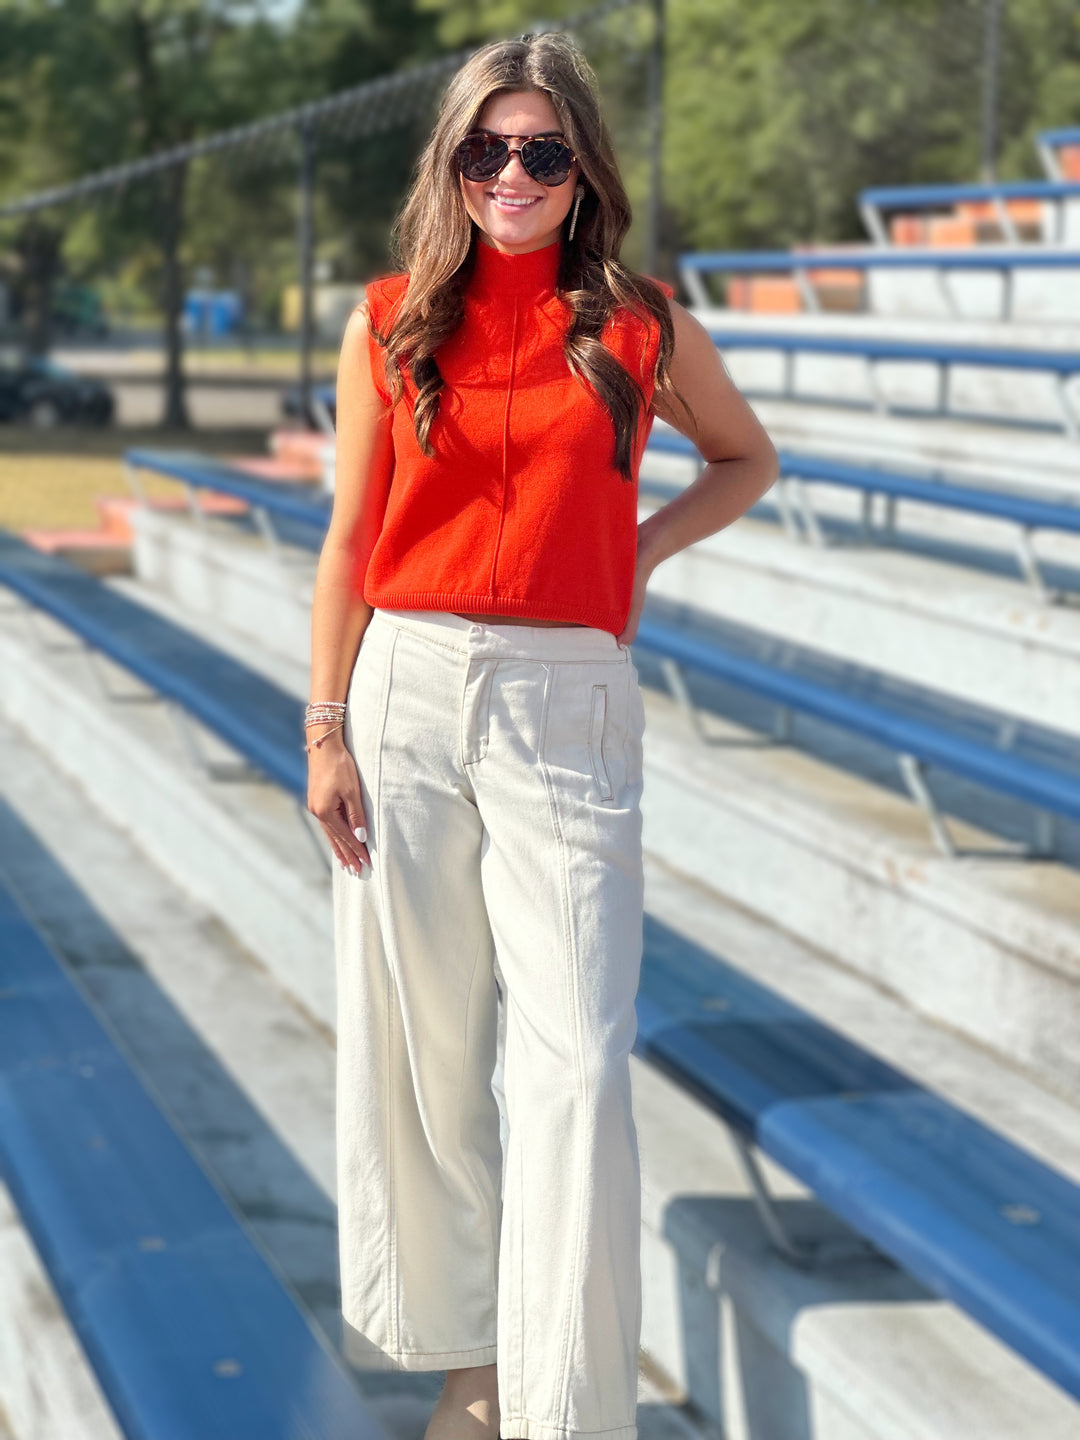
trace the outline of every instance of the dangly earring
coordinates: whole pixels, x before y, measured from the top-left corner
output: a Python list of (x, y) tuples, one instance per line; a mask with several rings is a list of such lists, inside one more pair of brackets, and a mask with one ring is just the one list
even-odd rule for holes
[(585, 186), (579, 181), (575, 188), (575, 198), (571, 222), (568, 236), (568, 240), (572, 240), (580, 206), (580, 204), (585, 192)]

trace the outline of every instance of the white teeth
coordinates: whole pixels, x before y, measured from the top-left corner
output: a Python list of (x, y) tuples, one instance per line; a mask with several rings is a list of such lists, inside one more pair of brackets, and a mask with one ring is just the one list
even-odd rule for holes
[(539, 197), (523, 198), (513, 198), (496, 194), (491, 197), (501, 204), (519, 207), (524, 207), (535, 203)]

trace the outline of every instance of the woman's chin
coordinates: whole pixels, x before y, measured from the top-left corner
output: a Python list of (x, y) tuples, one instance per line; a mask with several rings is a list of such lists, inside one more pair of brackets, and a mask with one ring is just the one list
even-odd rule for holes
[(499, 214), (487, 214), (483, 228), (489, 242), (500, 248), (526, 250), (540, 248), (555, 241), (559, 235), (558, 227), (547, 223), (539, 224), (531, 216), (529, 221)]

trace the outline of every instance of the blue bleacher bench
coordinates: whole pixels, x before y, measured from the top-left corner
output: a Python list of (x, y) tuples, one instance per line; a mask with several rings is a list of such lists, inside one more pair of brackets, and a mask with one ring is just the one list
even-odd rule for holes
[[(1063, 598), (1064, 591), (1046, 585), (1038, 560), (1027, 541), (1033, 531), (1044, 529), (1080, 535), (1080, 504), (1066, 499), (1046, 499), (1005, 489), (991, 482), (957, 483), (875, 466), (855, 464), (832, 457), (780, 450), (778, 454), (780, 470), (780, 498), (783, 506), (785, 482), (833, 484), (863, 493), (863, 532), (870, 534), (868, 500), (878, 493), (889, 498), (887, 529), (891, 533), (895, 524), (896, 501), (909, 500), (1008, 522), (1018, 527), (1016, 542), (1022, 572), (1041, 599), (1051, 601)], [(646, 453), (677, 455), (704, 464), (697, 447), (679, 432), (666, 427), (652, 431)], [(678, 487), (646, 478), (638, 483), (642, 493), (666, 497), (679, 493)], [(808, 505), (803, 504), (802, 515), (813, 541), (823, 543), (823, 536)]]
[(1080, 200), (1080, 181), (1029, 180), (874, 187), (864, 189), (857, 197), (858, 208), (868, 233), (877, 245), (887, 246), (892, 242), (880, 215), (884, 209), (909, 213), (930, 209), (951, 209), (959, 202), (978, 201), (994, 203), (1003, 230), (1010, 239), (1016, 239), (1016, 227), (1005, 203), (1010, 199), (1031, 199), (1058, 203), (1058, 237), (1065, 231), (1063, 216), (1064, 202)]
[(303, 747), (303, 702), (257, 672), (65, 560), (42, 553), (13, 534), (0, 529), (0, 583), (58, 621), (162, 695), (174, 701), (242, 755), (251, 765), (295, 796), (307, 796), (307, 762)]
[(4, 886), (0, 884), (0, 1171), (127, 1440), (387, 1440), (387, 1434), (365, 1405), (345, 1365), (307, 1316), (296, 1295), (237, 1210), (184, 1140), (104, 1019)]
[[(747, 1161), (752, 1143), (808, 1187), (824, 1204), (935, 1294), (951, 1300), (1070, 1394), (1080, 1400), (1080, 1186), (997, 1132), (726, 962), (708, 954), (647, 915), (635, 1052), (724, 1119)], [(756, 1199), (771, 1229), (779, 1223), (754, 1174)]]

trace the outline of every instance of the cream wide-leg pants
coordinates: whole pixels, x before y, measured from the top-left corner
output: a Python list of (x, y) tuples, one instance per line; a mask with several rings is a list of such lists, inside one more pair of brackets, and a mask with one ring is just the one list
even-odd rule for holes
[(641, 819), (643, 708), (635, 665), (610, 632), (594, 628), (486, 624), (441, 611), (376, 609), (363, 637), (349, 687), (344, 738), (359, 771), (372, 865), (354, 876), (335, 863), (333, 885), (338, 995), (337, 1126), (339, 1233), (345, 1354), (361, 1369), (443, 1370), (497, 1363), (502, 1436), (545, 1440), (582, 1435), (636, 1440), (637, 1359), (641, 1324), (640, 1169), (629, 1072), (643, 940)]

